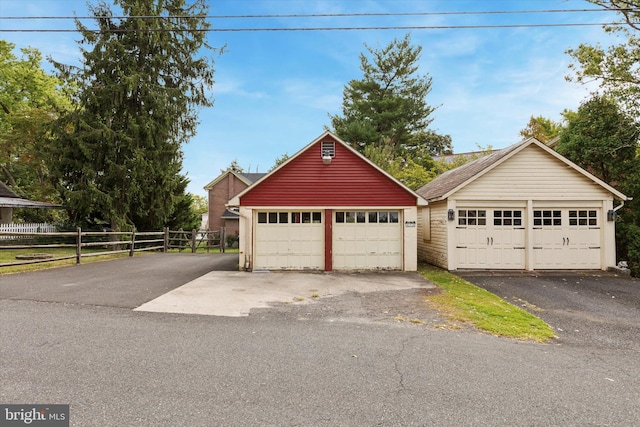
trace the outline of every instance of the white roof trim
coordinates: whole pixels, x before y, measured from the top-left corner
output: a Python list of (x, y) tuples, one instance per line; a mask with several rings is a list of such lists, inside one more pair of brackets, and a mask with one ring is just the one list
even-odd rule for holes
[(240, 174), (230, 169), (228, 169), (228, 170), (219, 175), (219, 176), (209, 183), (203, 187), (205, 190), (209, 190), (228, 175), (231, 174), (233, 175), (242, 182), (249, 186), (251, 182)]

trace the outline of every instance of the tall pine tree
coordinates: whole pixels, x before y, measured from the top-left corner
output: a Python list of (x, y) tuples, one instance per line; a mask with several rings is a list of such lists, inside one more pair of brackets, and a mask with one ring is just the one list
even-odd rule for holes
[(213, 102), (206, 94), (214, 82), (213, 59), (202, 54), (207, 51), (216, 52), (206, 43), (207, 15), (208, 7), (205, 0), (196, 0), (192, 3), (182, 0), (113, 0), (118, 9), (117, 17), (105, 2), (90, 6), (98, 30), (90, 29), (77, 20), (76, 24), (83, 37), (81, 41), (82, 65), (76, 68), (54, 62), (62, 78), (79, 88), (75, 110), (59, 119), (57, 129), (58, 141), (52, 145), (53, 161), (51, 166), (73, 223), (84, 226), (126, 229), (133, 226), (141, 230), (157, 229), (167, 224), (179, 197), (176, 190), (184, 191), (182, 169), (182, 146), (196, 133), (198, 107), (212, 106)]
[(342, 115), (330, 115), (331, 123), (335, 133), (359, 151), (364, 152), (367, 146), (383, 147), (390, 146), (395, 155), (412, 156), (415, 151), (431, 151), (430, 147), (425, 147), (424, 143), (431, 139), (429, 135), (425, 135), (428, 126), (433, 119), (429, 117), (435, 108), (427, 104), (426, 97), (430, 93), (432, 81), (430, 77), (418, 74), (418, 65), (422, 47), (412, 45), (410, 36), (408, 33), (402, 40), (395, 39), (384, 48), (374, 49), (366, 45), (368, 55), (361, 54), (360, 59), (363, 76), (361, 80), (351, 80), (344, 88), (342, 108)]

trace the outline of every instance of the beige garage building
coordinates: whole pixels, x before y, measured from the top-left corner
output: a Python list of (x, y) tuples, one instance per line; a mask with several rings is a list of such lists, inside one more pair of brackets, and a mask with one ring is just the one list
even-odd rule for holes
[(605, 269), (616, 264), (615, 243), (615, 211), (623, 205), (627, 197), (537, 140), (532, 138), (445, 173), (416, 192), (428, 201), (428, 206), (420, 207), (418, 218), (418, 256), (430, 263), (450, 270), (465, 269), (508, 269), (531, 270), (568, 269)]

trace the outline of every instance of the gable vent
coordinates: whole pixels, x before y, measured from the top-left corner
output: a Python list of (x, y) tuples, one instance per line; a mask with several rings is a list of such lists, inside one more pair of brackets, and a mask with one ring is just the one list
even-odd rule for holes
[(321, 145), (321, 156), (323, 159), (328, 158), (334, 158), (335, 156), (335, 142), (331, 141), (323, 141)]

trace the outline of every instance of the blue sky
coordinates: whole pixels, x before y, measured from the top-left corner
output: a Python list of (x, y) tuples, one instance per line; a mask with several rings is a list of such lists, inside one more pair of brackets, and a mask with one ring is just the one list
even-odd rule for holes
[[(201, 195), (206, 194), (202, 187), (215, 178), (235, 160), (249, 172), (266, 172), (283, 153), (293, 154), (317, 137), (330, 125), (329, 114), (340, 113), (343, 87), (351, 80), (361, 78), (359, 55), (365, 50), (364, 42), (373, 47), (382, 47), (411, 31), (413, 45), (423, 46), (419, 72), (432, 78), (432, 90), (427, 99), (429, 104), (437, 107), (430, 127), (440, 133), (451, 135), (455, 152), (475, 151), (478, 146), (502, 148), (519, 141), (519, 130), (525, 127), (530, 117), (540, 115), (559, 121), (563, 109), (576, 109), (592, 88), (565, 81), (570, 60), (565, 51), (582, 43), (609, 42), (600, 26), (571, 27), (333, 31), (260, 32), (209, 32), (209, 43), (215, 47), (226, 45), (226, 53), (216, 58), (216, 83), (211, 92), (215, 102), (214, 107), (201, 110), (198, 134), (184, 148), (184, 169), (191, 181), (188, 191)], [(342, 13), (373, 13), (593, 9), (593, 5), (583, 0), (302, 0), (211, 0), (210, 15), (252, 15)], [(424, 26), (570, 23), (590, 23), (611, 22), (617, 18), (611, 13), (566, 13), (403, 16), (399, 17), (360, 17), (248, 19), (242, 18), (213, 19), (214, 28)], [(76, 33), (2, 33), (0, 37), (22, 47), (31, 46), (63, 63), (77, 64), (80, 58)], [(85, 0), (0, 0), (0, 16), (88, 16)], [(70, 20), (6, 20), (0, 20), (0, 29), (74, 28)]]

